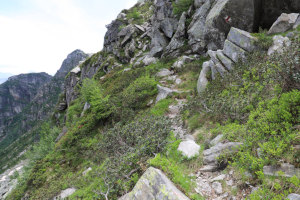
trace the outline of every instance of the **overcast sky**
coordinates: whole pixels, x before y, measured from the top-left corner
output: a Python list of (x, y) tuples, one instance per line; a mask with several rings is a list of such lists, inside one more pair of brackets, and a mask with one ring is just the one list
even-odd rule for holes
[(135, 4), (138, 0), (0, 0), (0, 73), (6, 73), (15, 74), (34, 72), (46, 72), (52, 75), (58, 70), (62, 62), (70, 52), (76, 49), (80, 49), (87, 53), (94, 53), (102, 50), (104, 35), (106, 31), (105, 25), (108, 24), (117, 17), (118, 13), (125, 8), (129, 8)]

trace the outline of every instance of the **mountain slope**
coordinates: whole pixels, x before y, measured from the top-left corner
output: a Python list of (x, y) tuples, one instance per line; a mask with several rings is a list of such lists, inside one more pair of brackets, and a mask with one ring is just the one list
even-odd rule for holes
[[(103, 50), (95, 54), (75, 68), (66, 76), (65, 87), (54, 114), (55, 121), (42, 123), (43, 132), (40, 139), (27, 154), (29, 165), (15, 190), (6, 199), (51, 199), (65, 197), (72, 199), (135, 199), (141, 200), (166, 199), (235, 199), (284, 199), (291, 193), (299, 193), (299, 115), (300, 111), (299, 74), (299, 45), (300, 30), (288, 23), (287, 28), (274, 38), (276, 44), (280, 43), (284, 46), (271, 48), (279, 50), (268, 55), (267, 51), (273, 43), (273, 37), (264, 32), (251, 34), (242, 30), (253, 32), (269, 14), (256, 12), (270, 8), (280, 10), (280, 3), (265, 5), (270, 1), (248, 0), (201, 1), (183, 0), (143, 0), (128, 10), (123, 10), (107, 28)], [(198, 94), (197, 85), (198, 75), (205, 80), (205, 86)], [(287, 1), (288, 6), (281, 9), (297, 9), (296, 1)], [(258, 8), (256, 3), (264, 3), (262, 8)], [(288, 174), (278, 173), (278, 169), (283, 170)], [(284, 40), (279, 43), (276, 39)]]

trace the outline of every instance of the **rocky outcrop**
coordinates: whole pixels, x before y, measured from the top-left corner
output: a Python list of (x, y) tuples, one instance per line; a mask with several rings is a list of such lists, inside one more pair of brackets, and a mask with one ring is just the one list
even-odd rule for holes
[(181, 191), (177, 189), (173, 183), (158, 169), (156, 169), (152, 167), (150, 167), (143, 175), (139, 180), (132, 191), (119, 199), (120, 200), (151, 200), (155, 199), (164, 200), (189, 200), (189, 198), (184, 195)]
[[(208, 51), (208, 55), (211, 57), (210, 61), (203, 63), (202, 70), (199, 77), (197, 85), (198, 94), (199, 93), (203, 92), (207, 85), (209, 80), (210, 79), (214, 80), (219, 73), (223, 77), (226, 73), (231, 71), (233, 64), (239, 61), (240, 59), (245, 60), (248, 52), (253, 52), (256, 48), (255, 44), (256, 38), (252, 37), (248, 32), (232, 27), (230, 31), (226, 40), (225, 41), (223, 50), (212, 51)], [(211, 77), (208, 77), (209, 72), (211, 72)]]
[(205, 166), (201, 169), (200, 170), (200, 171), (205, 172), (211, 171), (215, 171), (221, 166), (218, 166), (218, 159), (220, 155), (225, 154), (232, 153), (238, 150), (238, 148), (243, 144), (241, 143), (233, 142), (229, 142), (227, 143), (219, 143), (207, 150), (203, 151), (204, 159), (203, 157), (203, 162)]
[(211, 0), (207, 0), (201, 7), (196, 10), (196, 14), (193, 16), (193, 20), (189, 27), (188, 33), (189, 37), (189, 43), (192, 47), (193, 52), (201, 53), (205, 53), (207, 49), (210, 50), (216, 50), (222, 48), (227, 35), (231, 27), (234, 27), (251, 32), (253, 31), (255, 19), (255, 0), (223, 0), (219, 1)]

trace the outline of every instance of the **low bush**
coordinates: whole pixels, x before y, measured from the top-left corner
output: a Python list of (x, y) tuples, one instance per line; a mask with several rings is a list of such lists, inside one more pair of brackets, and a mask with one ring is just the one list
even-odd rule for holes
[(157, 87), (157, 83), (154, 78), (150, 78), (149, 76), (144, 76), (137, 79), (132, 83), (129, 86), (129, 87), (124, 90), (122, 94), (123, 102), (126, 107), (130, 107), (134, 109), (139, 109), (143, 108), (148, 104), (147, 100), (148, 100), (155, 95), (158, 91)]
[(173, 2), (173, 11), (174, 15), (178, 16), (179, 17), (180, 17), (182, 13), (188, 11), (189, 7), (195, 2), (192, 0), (179, 0), (175, 2)]

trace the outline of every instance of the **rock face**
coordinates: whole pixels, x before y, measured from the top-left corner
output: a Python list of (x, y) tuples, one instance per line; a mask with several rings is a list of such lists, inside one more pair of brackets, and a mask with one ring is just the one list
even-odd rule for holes
[(239, 59), (245, 60), (248, 53), (254, 51), (256, 48), (255, 44), (256, 38), (252, 37), (248, 32), (232, 27), (230, 31), (226, 40), (225, 41), (223, 50), (211, 51), (210, 49), (207, 54), (211, 57), (210, 61), (203, 63), (202, 70), (199, 76), (197, 86), (198, 94), (202, 93), (205, 89), (208, 83), (208, 75), (211, 71), (211, 79), (214, 80), (219, 73), (223, 77), (226, 73), (231, 71), (233, 64), (239, 61)]
[(38, 73), (34, 74), (23, 74), (9, 78), (6, 82), (0, 85), (0, 142), (6, 134), (3, 130), (6, 128), (7, 124), (11, 123), (12, 118), (23, 111), (24, 108), (34, 99), (38, 92), (40, 87), (51, 80), (51, 76), (45, 73)]
[(150, 167), (143, 175), (139, 180), (132, 191), (119, 199), (120, 200), (151, 200), (155, 199), (160, 200), (189, 200), (189, 198), (184, 195), (181, 191), (177, 189), (173, 183), (159, 170), (154, 168)]
[(190, 26), (188, 31), (189, 37), (189, 43), (192, 47), (193, 52), (204, 53), (207, 49), (214, 50), (221, 49), (228, 33), (231, 27), (234, 27), (251, 32), (254, 28), (255, 16), (255, 0), (222, 0), (218, 1), (212, 0), (207, 0), (201, 7), (196, 10), (196, 14), (193, 16), (193, 20)]

